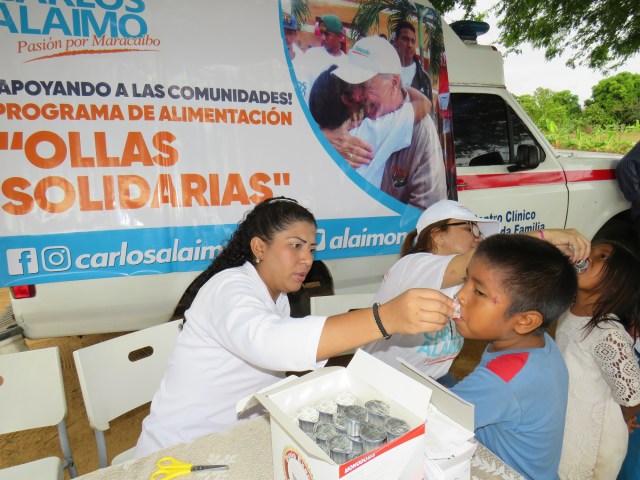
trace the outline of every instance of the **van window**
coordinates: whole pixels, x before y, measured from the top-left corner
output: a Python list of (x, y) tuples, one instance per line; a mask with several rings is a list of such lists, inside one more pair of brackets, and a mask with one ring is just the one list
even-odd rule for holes
[(540, 161), (544, 161), (544, 153), (528, 128), (512, 108), (498, 95), (474, 93), (453, 93), (451, 96), (454, 142), (457, 167), (473, 166), (506, 165), (515, 163), (515, 156), (519, 145), (537, 145), (541, 156)]

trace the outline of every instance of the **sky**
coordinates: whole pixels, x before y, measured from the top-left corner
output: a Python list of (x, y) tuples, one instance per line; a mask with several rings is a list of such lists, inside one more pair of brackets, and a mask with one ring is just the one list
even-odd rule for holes
[[(591, 97), (593, 87), (601, 80), (622, 72), (640, 73), (640, 54), (630, 59), (621, 67), (604, 75), (600, 72), (591, 70), (585, 67), (568, 68), (564, 63), (568, 55), (548, 61), (544, 57), (544, 51), (534, 49), (528, 44), (522, 44), (522, 54), (510, 53), (504, 57), (505, 80), (508, 90), (514, 95), (531, 94), (539, 87), (547, 88), (556, 91), (568, 90), (579, 97), (581, 103)], [(506, 50), (496, 43), (499, 33), (496, 16), (488, 15), (485, 20), (491, 25), (490, 31), (478, 38), (478, 44), (494, 44), (502, 53)], [(448, 23), (462, 19), (462, 11), (453, 11), (443, 15)], [(497, 2), (493, 0), (478, 0), (478, 10), (485, 10)]]

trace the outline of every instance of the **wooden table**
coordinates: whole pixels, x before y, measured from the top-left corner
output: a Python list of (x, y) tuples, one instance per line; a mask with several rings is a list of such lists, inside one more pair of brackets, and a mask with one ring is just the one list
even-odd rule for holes
[[(193, 464), (229, 464), (229, 470), (220, 472), (198, 472), (189, 478), (217, 480), (273, 480), (273, 469), (269, 420), (267, 416), (260, 416), (237, 426), (226, 432), (206, 435), (197, 439), (191, 443), (183, 443), (126, 463), (94, 471), (78, 478), (84, 480), (99, 480), (148, 479), (157, 468), (156, 463), (161, 457), (168, 456)], [(471, 463), (471, 480), (495, 480), (499, 479), (522, 480), (523, 478), (482, 445), (479, 444)]]

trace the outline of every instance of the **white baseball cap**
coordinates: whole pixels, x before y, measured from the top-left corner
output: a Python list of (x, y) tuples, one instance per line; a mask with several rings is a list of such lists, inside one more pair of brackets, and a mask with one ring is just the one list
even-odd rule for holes
[(401, 74), (401, 66), (399, 57), (394, 47), (386, 40), (381, 37), (375, 36), (371, 36), (360, 39), (356, 42), (348, 53), (348, 63), (337, 68), (332, 73), (344, 81), (351, 84), (360, 84), (372, 78), (378, 74)]
[(453, 219), (464, 221), (476, 222), (483, 236), (486, 237), (500, 232), (500, 222), (479, 217), (458, 202), (451, 200), (441, 200), (430, 206), (422, 213), (417, 222), (416, 229), (418, 236), (426, 228), (431, 225), (442, 220)]

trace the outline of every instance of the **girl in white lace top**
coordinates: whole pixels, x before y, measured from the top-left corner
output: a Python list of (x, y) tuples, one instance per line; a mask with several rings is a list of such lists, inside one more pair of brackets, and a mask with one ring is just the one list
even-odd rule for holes
[(611, 241), (592, 244), (587, 271), (578, 274), (578, 292), (574, 306), (560, 318), (556, 333), (556, 342), (562, 353), (569, 371), (569, 394), (562, 455), (559, 470), (560, 479), (615, 479), (626, 454), (629, 433), (625, 419), (633, 417), (640, 408), (640, 369), (633, 351), (634, 341), (628, 331), (639, 331), (640, 281), (640, 258), (624, 245)]

